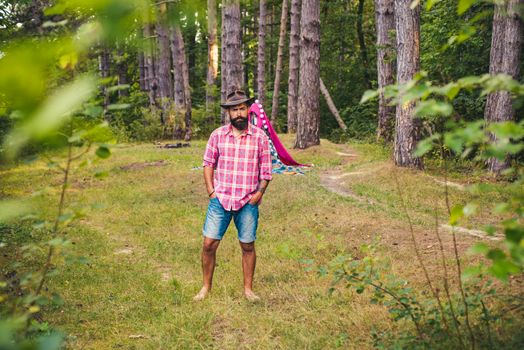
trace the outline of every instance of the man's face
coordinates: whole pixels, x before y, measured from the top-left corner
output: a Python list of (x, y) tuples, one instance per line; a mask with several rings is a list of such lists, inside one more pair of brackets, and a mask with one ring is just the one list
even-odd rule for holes
[(231, 107), (228, 110), (229, 115), (231, 123), (236, 129), (240, 130), (244, 130), (247, 128), (248, 122), (248, 108), (247, 104), (244, 103), (239, 105)]

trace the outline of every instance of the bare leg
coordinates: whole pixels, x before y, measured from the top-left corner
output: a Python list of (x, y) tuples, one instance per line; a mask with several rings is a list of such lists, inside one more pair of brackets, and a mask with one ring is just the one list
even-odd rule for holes
[(245, 243), (239, 242), (242, 249), (242, 264), (244, 280), (244, 293), (246, 298), (250, 301), (256, 301), (260, 299), (258, 296), (256, 296), (252, 289), (253, 278), (256, 264), (256, 255), (255, 246), (254, 242), (249, 243)]
[(220, 241), (206, 237), (204, 237), (203, 247), (202, 252), (202, 260), (203, 282), (203, 286), (199, 293), (192, 300), (198, 301), (204, 299), (208, 293), (211, 289), (212, 284), (212, 280), (216, 262), (216, 251), (219, 245)]

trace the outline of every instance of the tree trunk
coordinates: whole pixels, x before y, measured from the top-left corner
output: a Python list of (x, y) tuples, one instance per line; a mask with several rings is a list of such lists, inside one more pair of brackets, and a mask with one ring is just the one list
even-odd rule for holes
[(309, 0), (303, 2), (301, 14), (301, 35), (299, 96), (301, 96), (302, 101), (298, 107), (298, 116), (297, 131), (295, 143), (295, 148), (304, 149), (311, 146), (320, 144), (319, 131), (320, 118), (319, 103), (320, 67), (320, 9), (319, 0)]
[(266, 0), (260, 0), (259, 13), (258, 45), (257, 64), (257, 85), (258, 99), (260, 103), (264, 106), (265, 98), (266, 94), (265, 87), (265, 47), (266, 25)]
[[(221, 101), (225, 101), (227, 94), (227, 82), (226, 77), (227, 79), (226, 64), (227, 53), (226, 38), (226, 29), (225, 12), (224, 8), (226, 0), (223, 0), (222, 4), (221, 15)], [(223, 125), (227, 123), (228, 119), (224, 109), (221, 109), (221, 124)]]
[(377, 58), (378, 88), (380, 89), (378, 115), (377, 141), (382, 140), (386, 142), (392, 141), (393, 135), (395, 112), (395, 106), (388, 106), (390, 99), (386, 100), (382, 89), (386, 86), (394, 83), (394, 56), (395, 52), (394, 45), (389, 34), (395, 30), (394, 7), (394, 0), (375, 0), (376, 25), (377, 37)]
[(159, 92), (164, 120), (169, 116), (172, 104), (173, 92), (173, 85), (171, 71), (171, 58), (169, 34), (167, 23), (167, 8), (166, 3), (162, 3), (159, 5), (158, 20), (156, 27), (158, 46), (158, 70), (157, 75), (159, 87)]
[[(101, 47), (99, 53), (99, 72), (102, 79), (109, 78), (110, 74), (110, 62), (111, 58), (110, 53), (107, 47)], [(107, 91), (107, 81), (105, 81), (104, 84), (101, 84), (101, 91), (103, 98), (103, 105), (104, 115), (106, 115), (108, 111), (109, 99), (109, 95)]]
[(226, 54), (225, 61), (225, 72), (226, 94), (235, 90), (242, 88), (242, 66), (241, 43), (240, 7), (240, 0), (223, 0), (224, 21)]
[[(173, 59), (175, 71), (175, 108), (177, 119), (177, 122), (179, 114), (184, 116), (185, 134), (184, 138), (186, 141), (190, 140), (192, 135), (191, 120), (191, 94), (189, 80), (189, 71), (184, 42), (181, 30), (179, 25), (174, 25), (172, 40), (173, 54)], [(178, 122), (177, 126), (178, 128), (182, 125)]]
[(157, 99), (158, 83), (156, 77), (156, 70), (155, 53), (156, 51), (155, 38), (152, 34), (151, 26), (149, 23), (145, 23), (143, 31), (144, 32), (145, 48), (144, 58), (145, 74), (145, 86), (148, 92), (149, 99), (149, 103), (151, 107), (153, 106), (157, 107)]
[(326, 87), (321, 78), (320, 79), (320, 89), (324, 97), (331, 112), (335, 118), (341, 129), (345, 131), (347, 130), (347, 127), (341, 117)]
[(300, 60), (299, 52), (300, 36), (300, 16), (301, 0), (291, 0), (291, 10), (290, 39), (289, 52), (290, 56), (289, 61), (288, 95), (288, 133), (295, 133), (296, 129), (298, 109), (297, 105), (298, 97), (299, 68)]
[[(128, 65), (127, 67), (127, 62), (125, 58), (125, 51), (120, 48), (118, 48), (118, 56), (116, 59), (116, 66), (118, 77), (118, 85), (124, 85), (128, 84), (127, 73)], [(128, 96), (129, 92), (128, 88), (124, 89), (120, 88), (118, 92), (119, 97)]]
[[(402, 84), (412, 79), (420, 67), (419, 48), (420, 4), (413, 9), (410, 8), (411, 0), (395, 0), (395, 11), (397, 39), (397, 83)], [(415, 101), (404, 104), (399, 104), (396, 108), (396, 128), (394, 154), (394, 161), (397, 166), (422, 168), (422, 160), (413, 156), (413, 152), (419, 139), (420, 121), (414, 118)]]
[(145, 65), (145, 55), (143, 52), (139, 52), (138, 56), (139, 76), (139, 86), (141, 91), (147, 91), (146, 83), (147, 69)]
[[(520, 55), (522, 43), (522, 19), (519, 14), (519, 6), (522, 6), (524, 1), (520, 0), (508, 0), (502, 4), (495, 4), (495, 9), (493, 21), (492, 40), (492, 44), (490, 54), (490, 67), (489, 72), (491, 75), (500, 74), (507, 74), (518, 80), (520, 64)], [(512, 105), (512, 99), (510, 93), (506, 91), (500, 91), (488, 95), (485, 111), (485, 118), (486, 124), (513, 120), (515, 119), (515, 112)], [(489, 171), (498, 174), (502, 171), (510, 166), (510, 158), (508, 157), (504, 160), (499, 160), (495, 158), (488, 159), (487, 164)], [(494, 134), (490, 134), (490, 141), (494, 143), (498, 141)]]
[(183, 132), (184, 114), (186, 109), (185, 102), (184, 76), (183, 65), (186, 64), (185, 53), (184, 51), (182, 34), (180, 30), (179, 24), (175, 24), (171, 31), (171, 47), (174, 76), (174, 116), (172, 121), (173, 125), (173, 139), (181, 139)]
[(206, 83), (206, 113), (208, 121), (214, 123), (215, 114), (213, 108), (216, 101), (216, 81), (218, 74), (218, 56), (217, 33), (217, 15), (216, 0), (208, 0), (207, 3), (208, 25), (208, 63)]
[(272, 107), (271, 120), (275, 121), (278, 116), (279, 98), (279, 92), (282, 69), (283, 54), (285, 41), (287, 25), (288, 9), (288, 0), (283, 0), (282, 5), (282, 9), (280, 27), (280, 31), (278, 48), (276, 70), (273, 93)]
[(366, 85), (369, 90), (372, 86), (371, 83), (371, 78), (369, 72), (369, 67), (367, 53), (367, 49), (365, 44), (365, 40), (362, 26), (363, 18), (364, 0), (359, 0), (358, 6), (357, 23), (357, 32), (359, 43), (361, 58), (363, 68), (363, 72)]

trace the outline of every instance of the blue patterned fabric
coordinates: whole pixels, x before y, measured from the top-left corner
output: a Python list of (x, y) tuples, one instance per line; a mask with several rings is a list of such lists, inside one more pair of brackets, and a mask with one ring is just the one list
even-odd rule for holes
[[(295, 166), (289, 166), (282, 163), (278, 155), (276, 148), (275, 148), (267, 129), (262, 129), (268, 137), (271, 155), (272, 165), (272, 173), (279, 174), (300, 175), (304, 175), (304, 171), (303, 168)], [(256, 114), (251, 114), (250, 120), (253, 125), (257, 126), (257, 118)]]

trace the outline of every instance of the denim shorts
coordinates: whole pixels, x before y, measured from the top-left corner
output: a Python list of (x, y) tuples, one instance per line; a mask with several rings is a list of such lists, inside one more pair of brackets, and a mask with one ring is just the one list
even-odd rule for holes
[(218, 240), (222, 239), (233, 217), (233, 219), (238, 232), (238, 238), (241, 243), (250, 243), (256, 241), (256, 232), (258, 224), (259, 210), (258, 205), (254, 205), (247, 203), (238, 211), (228, 211), (224, 209), (217, 197), (210, 200), (203, 229), (203, 235), (206, 237)]

